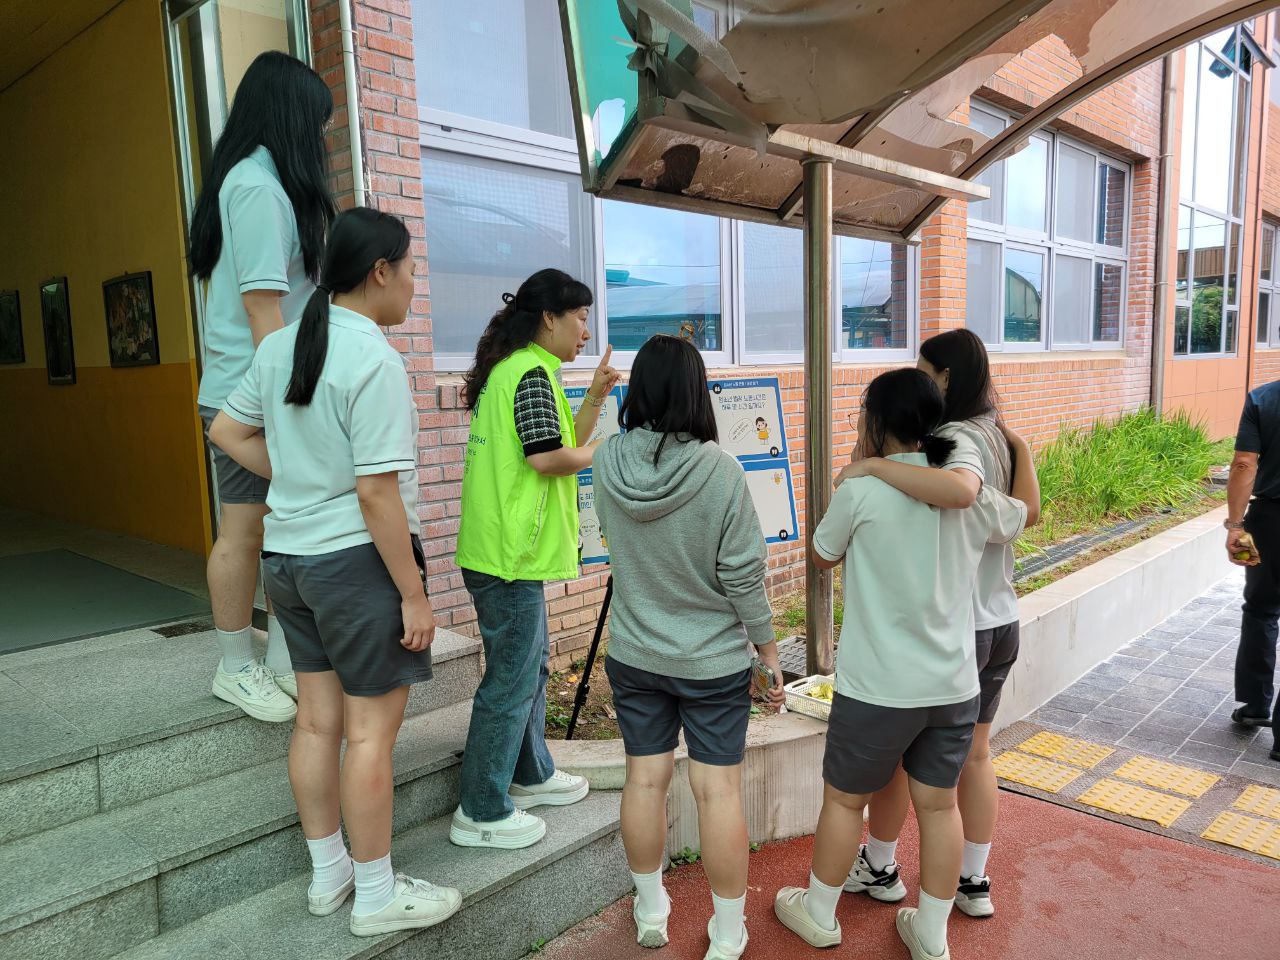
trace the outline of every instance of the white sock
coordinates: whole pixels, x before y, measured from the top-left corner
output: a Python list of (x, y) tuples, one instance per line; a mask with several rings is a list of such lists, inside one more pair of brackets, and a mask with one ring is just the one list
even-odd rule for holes
[(939, 956), (945, 951), (947, 942), (947, 922), (955, 899), (942, 900), (932, 897), (921, 889), (918, 909), (913, 922), (913, 928), (922, 945), (929, 954)]
[(868, 832), (865, 848), (865, 855), (869, 865), (876, 871), (881, 871), (896, 862), (896, 848), (899, 841), (880, 841)]
[(316, 840), (308, 839), (307, 843), (313, 867), (312, 881), (309, 893), (314, 896), (323, 896), (337, 891), (351, 878), (353, 870), (352, 863), (340, 829), (330, 836)]
[(712, 892), (712, 896), (717, 938), (722, 943), (736, 947), (741, 944), (746, 934), (744, 919), (746, 894), (734, 899), (721, 898)]
[(658, 870), (648, 874), (631, 873), (636, 890), (636, 902), (637, 912), (646, 917), (653, 918), (664, 916), (669, 911), (669, 900), (663, 886), (661, 867)]
[(275, 674), (291, 673), (293, 670), (283, 630), (276, 616), (268, 614), (267, 645), (265, 660), (267, 667)]
[(961, 876), (964, 880), (976, 877), (985, 876), (986, 865), (992, 844), (975, 844), (966, 840), (964, 844), (962, 859)]
[(225, 672), (236, 673), (251, 665), (257, 659), (253, 644), (253, 627), (249, 625), (240, 630), (231, 632), (216, 630), (217, 642), (222, 655), (221, 666)]
[(391, 902), (394, 898), (395, 879), (389, 854), (377, 860), (365, 863), (352, 860), (355, 877), (355, 901), (353, 907), (353, 914), (365, 916), (376, 912)]
[(822, 882), (811, 872), (808, 889), (803, 896), (804, 904), (808, 912), (818, 925), (824, 929), (830, 931), (836, 929), (835, 913), (842, 891), (842, 886), (829, 886)]

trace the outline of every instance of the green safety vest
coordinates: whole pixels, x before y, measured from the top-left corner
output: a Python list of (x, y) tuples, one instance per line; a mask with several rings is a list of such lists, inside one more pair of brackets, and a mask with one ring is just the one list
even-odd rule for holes
[(579, 576), (579, 520), (576, 476), (545, 477), (528, 465), (515, 427), (514, 406), (517, 386), (526, 373), (541, 366), (551, 380), (560, 411), (561, 440), (566, 447), (576, 447), (572, 410), (557, 378), (561, 361), (535, 343), (510, 354), (493, 368), (472, 416), (465, 460), (456, 562), (461, 567), (508, 580), (570, 580)]

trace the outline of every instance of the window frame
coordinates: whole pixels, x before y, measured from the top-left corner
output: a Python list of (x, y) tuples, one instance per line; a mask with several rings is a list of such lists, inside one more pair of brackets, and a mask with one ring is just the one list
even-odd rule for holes
[[(999, 335), (999, 342), (985, 342), (989, 351), (1009, 354), (1059, 352), (1099, 352), (1123, 350), (1128, 329), (1131, 221), (1133, 198), (1133, 165), (1123, 159), (1051, 128), (1034, 135), (1049, 142), (1046, 183), (1046, 232), (1040, 233), (1007, 225), (1009, 175), (1002, 169), (1001, 186), (1006, 195), (1001, 197), (1001, 223), (968, 218), (966, 238), (1000, 246), (997, 286), (1000, 298), (992, 327)], [(1038, 343), (1008, 343), (1005, 339), (1005, 251), (1009, 248), (1045, 253), (1046, 265), (1042, 305), (1041, 337)], [(1068, 147), (1091, 156), (1094, 164), (1090, 201), (1091, 230), (1089, 242), (1058, 236), (1059, 208), (1057, 192), (1061, 148)], [(1054, 303), (1057, 259), (1059, 254), (1088, 261), (1092, 286), (1087, 343), (1075, 343), (1055, 336)], [(1122, 244), (1118, 247), (1097, 242), (1099, 183), (1099, 173), (1103, 166), (1111, 166), (1125, 175)], [(1095, 279), (1098, 263), (1120, 266), (1122, 296), (1118, 335), (1116, 340), (1093, 340), (1099, 293)], [(971, 99), (970, 114), (977, 112), (1009, 125), (1011, 114), (985, 102)]]
[[(1280, 286), (1276, 271), (1277, 263), (1280, 259), (1277, 255), (1276, 243), (1280, 238), (1280, 231), (1276, 222), (1268, 219), (1262, 219), (1259, 223), (1259, 261), (1266, 244), (1266, 234), (1271, 233), (1272, 262), (1270, 266), (1270, 278), (1264, 280), (1261, 275), (1262, 263), (1258, 263), (1258, 274), (1256, 278), (1255, 305), (1255, 347), (1263, 349), (1273, 349), (1280, 348), (1280, 323), (1276, 322), (1277, 317), (1276, 298), (1280, 293)], [(1256, 334), (1262, 323), (1261, 313), (1258, 306), (1262, 294), (1268, 294), (1268, 316), (1266, 320), (1266, 337), (1260, 339)]]
[[(540, 170), (580, 175), (578, 148), (575, 140), (433, 107), (418, 100), (419, 143), (423, 156), (457, 154)], [(745, 275), (747, 267), (742, 222), (717, 217), (719, 228), (721, 328), (722, 350), (701, 352), (708, 368), (787, 366), (804, 363), (804, 351), (751, 352), (747, 349)], [(834, 238), (831, 299), (833, 362), (849, 364), (881, 364), (914, 359), (919, 340), (919, 250), (917, 245), (903, 244), (907, 252), (907, 347), (897, 350), (841, 349), (839, 236)], [(582, 355), (564, 368), (576, 371), (594, 369), (608, 340), (608, 294), (605, 263), (604, 200), (589, 194), (591, 236), (582, 239), (588, 245), (593, 266), (592, 276), (582, 278), (593, 285), (596, 301), (592, 309), (596, 332)], [(698, 5), (717, 11), (718, 29), (737, 21), (741, 12), (732, 0), (697, 0)], [(435, 367), (443, 374), (466, 371), (471, 360), (455, 354), (435, 355)], [(611, 362), (622, 370), (631, 367), (636, 351), (613, 350)], [(416, 5), (430, 0), (412, 0)]]

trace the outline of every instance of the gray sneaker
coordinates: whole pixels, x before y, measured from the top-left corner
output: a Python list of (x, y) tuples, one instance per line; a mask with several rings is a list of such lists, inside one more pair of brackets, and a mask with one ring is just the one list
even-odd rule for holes
[(521, 811), (542, 805), (568, 805), (578, 802), (586, 797), (589, 791), (589, 783), (586, 778), (556, 770), (548, 780), (541, 784), (524, 786), (512, 783), (508, 792), (514, 806)]

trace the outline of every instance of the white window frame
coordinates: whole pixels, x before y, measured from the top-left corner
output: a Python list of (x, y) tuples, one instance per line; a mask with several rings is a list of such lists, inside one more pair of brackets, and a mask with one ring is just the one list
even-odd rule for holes
[[(1128, 315), (1128, 289), (1133, 181), (1133, 165), (1116, 156), (1054, 130), (1045, 130), (1033, 136), (1049, 142), (1046, 176), (1046, 232), (1038, 232), (1007, 225), (1009, 178), (1006, 171), (1002, 171), (1001, 224), (969, 217), (967, 221), (967, 238), (996, 244), (1000, 247), (997, 303), (992, 306), (998, 311), (992, 326), (1000, 339), (986, 344), (989, 352), (1038, 353), (1049, 351), (1115, 351), (1124, 349)], [(1041, 338), (1038, 343), (1006, 343), (1004, 337), (1005, 251), (1010, 248), (1046, 253), (1046, 267), (1042, 300)], [(1065, 145), (1090, 155), (1094, 162), (1090, 208), (1091, 221), (1090, 242), (1058, 237), (1057, 230), (1059, 216), (1057, 190), (1060, 151)], [(1053, 299), (1058, 254), (1089, 260), (1092, 291), (1088, 327), (1090, 340), (1086, 343), (1074, 343), (1055, 336)], [(1120, 170), (1125, 176), (1123, 240), (1119, 247), (1096, 242), (1099, 192), (1098, 173), (1104, 164)], [(1123, 292), (1118, 340), (1093, 340), (1098, 294), (1095, 280), (1098, 263), (1120, 266)], [(975, 100), (970, 105), (971, 116), (975, 112), (1008, 125), (1013, 115), (987, 103)]]
[[(1255, 346), (1269, 349), (1280, 348), (1280, 323), (1275, 322), (1280, 312), (1276, 306), (1276, 299), (1280, 294), (1280, 277), (1277, 277), (1276, 268), (1280, 260), (1276, 250), (1276, 243), (1280, 241), (1280, 231), (1275, 223), (1269, 220), (1262, 220), (1259, 225), (1261, 230), (1259, 238), (1259, 261), (1265, 245), (1265, 235), (1270, 232), (1272, 239), (1272, 262), (1270, 266), (1270, 279), (1263, 279), (1261, 275), (1262, 265), (1260, 261), (1256, 287), (1256, 299), (1265, 293), (1269, 295), (1269, 306), (1265, 332), (1266, 336), (1259, 339), (1255, 330)], [(1262, 318), (1255, 298), (1255, 319), (1261, 324)]]
[[(419, 143), (424, 154), (456, 154), (503, 162), (518, 166), (578, 175), (581, 169), (575, 140), (444, 110), (419, 102)], [(720, 218), (721, 350), (701, 352), (708, 367), (743, 367), (793, 365), (803, 363), (803, 351), (749, 352), (746, 347), (745, 255), (742, 222)], [(913, 359), (918, 344), (919, 254), (917, 247), (908, 246), (907, 314), (908, 324), (907, 346), (900, 350), (871, 350), (841, 349), (839, 237), (833, 246), (832, 289), (833, 361), (842, 363), (877, 364)], [(608, 338), (608, 291), (606, 279), (602, 199), (589, 197), (592, 235), (587, 238), (594, 266), (593, 275), (582, 279), (593, 285), (595, 334), (583, 355), (565, 368), (572, 370), (593, 369)], [(716, 10), (721, 23), (736, 23), (742, 12), (732, 0), (696, 0), (698, 5)], [(442, 372), (460, 372), (470, 367), (470, 358), (437, 354), (435, 368)], [(610, 362), (622, 369), (630, 368), (636, 352), (614, 350)], [(419, 4), (436, 0), (413, 0)]]

